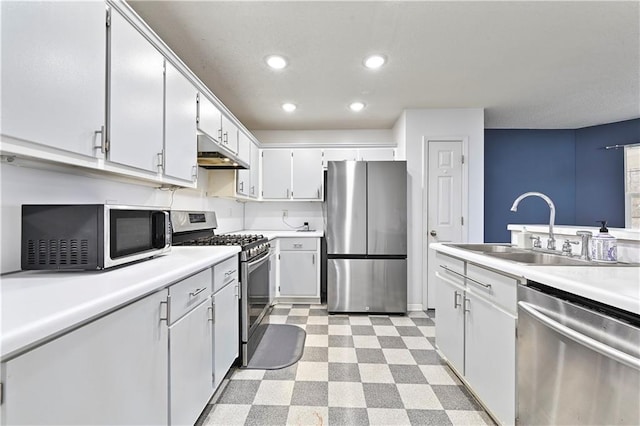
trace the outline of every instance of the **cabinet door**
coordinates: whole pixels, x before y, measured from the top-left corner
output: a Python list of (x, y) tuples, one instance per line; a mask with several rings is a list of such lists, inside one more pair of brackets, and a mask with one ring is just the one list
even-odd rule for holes
[(198, 90), (174, 67), (166, 61), (165, 80), (165, 174), (170, 176), (189, 181), (195, 180), (196, 174), (195, 170), (197, 159), (196, 118), (197, 110), (196, 96)]
[(238, 282), (236, 278), (226, 286), (217, 292), (213, 297), (214, 311), (214, 388), (218, 387), (233, 363), (239, 354), (239, 315)]
[(395, 150), (392, 148), (364, 148), (362, 149), (358, 149), (358, 159), (361, 161), (390, 161), (394, 160), (395, 156)]
[(0, 2), (2, 48), (1, 52), (2, 122), (1, 131), (3, 135), (41, 144), (88, 156), (95, 156), (94, 145), (100, 141), (101, 136), (95, 134), (105, 123), (106, 18), (104, 2), (28, 2), (24, 1), (10, 2)]
[(260, 186), (260, 150), (255, 144), (251, 143), (250, 150), (251, 148), (251, 158), (250, 181), (250, 186), (249, 195), (252, 197), (257, 198), (259, 194)]
[[(516, 318), (497, 308), (471, 292), (466, 292), (465, 339), (465, 377), (479, 397), (497, 417), (501, 424), (514, 424), (516, 403), (515, 398), (515, 344)], [(438, 320), (436, 324), (441, 321), (441, 315), (438, 310)]]
[(326, 170), (329, 161), (354, 161), (358, 158), (356, 149), (325, 149), (323, 153), (323, 166)]
[(237, 171), (236, 188), (236, 192), (241, 195), (250, 196), (251, 194), (250, 190), (252, 185), (251, 180), (251, 170), (258, 165), (252, 164), (251, 147), (253, 145), (252, 141), (243, 133), (239, 132), (238, 149), (238, 157), (251, 165), (249, 170), (244, 169)]
[(317, 257), (315, 252), (291, 252), (281, 251), (280, 258), (280, 296), (290, 296), (313, 297), (318, 296), (317, 265)]
[(322, 185), (323, 181), (322, 162), (322, 151), (319, 149), (295, 149), (293, 153), (292, 195), (294, 199), (311, 199), (318, 200), (322, 198)]
[(160, 321), (160, 303), (166, 299), (166, 290), (147, 297), (24, 354), (6, 363), (3, 397), (4, 424), (67, 424), (100, 424), (113, 425), (136, 424), (168, 424), (168, 342), (166, 325)]
[(211, 138), (220, 143), (222, 139), (222, 113), (214, 106), (215, 105), (200, 92), (198, 104), (198, 129), (210, 136)]
[(212, 326), (210, 316), (210, 298), (175, 323), (169, 328), (170, 380), (171, 425), (190, 425), (194, 424), (213, 393), (212, 372)]
[(439, 349), (460, 374), (464, 374), (464, 310), (463, 305), (464, 293), (464, 289), (445, 277), (441, 275), (441, 272), (436, 272), (436, 301), (435, 306), (437, 314), (436, 329), (436, 343)]
[(222, 141), (225, 147), (234, 153), (238, 153), (238, 130), (234, 123), (226, 117), (227, 116), (222, 115)]
[(118, 163), (158, 173), (163, 147), (164, 58), (136, 29), (114, 10), (111, 17), (110, 88), (109, 160)]
[(274, 149), (262, 150), (262, 197), (265, 199), (289, 199), (291, 196), (291, 150)]

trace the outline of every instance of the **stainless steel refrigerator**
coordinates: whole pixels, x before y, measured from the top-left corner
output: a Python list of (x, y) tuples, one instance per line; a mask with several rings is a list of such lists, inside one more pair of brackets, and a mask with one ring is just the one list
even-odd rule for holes
[(329, 161), (327, 170), (326, 203), (327, 227), (326, 231), (327, 251), (327, 303), (329, 312), (407, 313), (407, 174), (405, 161)]

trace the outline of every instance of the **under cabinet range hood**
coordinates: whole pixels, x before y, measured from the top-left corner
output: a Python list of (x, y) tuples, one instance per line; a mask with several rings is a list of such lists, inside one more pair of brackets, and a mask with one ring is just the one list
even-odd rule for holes
[(233, 153), (220, 145), (214, 140), (206, 134), (199, 133), (197, 137), (198, 159), (197, 157), (198, 166), (208, 169), (249, 169), (249, 164), (239, 158)]

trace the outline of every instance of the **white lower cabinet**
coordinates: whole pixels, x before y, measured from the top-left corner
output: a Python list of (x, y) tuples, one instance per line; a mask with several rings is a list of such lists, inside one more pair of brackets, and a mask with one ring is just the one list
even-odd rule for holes
[(465, 288), (454, 281), (443, 276), (438, 272), (438, 284), (435, 307), (437, 314), (436, 328), (437, 344), (440, 350), (456, 370), (460, 374), (464, 374), (464, 312), (461, 306)]
[(8, 425), (93, 424), (117, 425), (132, 424), (168, 424), (168, 351), (168, 329), (160, 320), (161, 304), (166, 298), (166, 290), (147, 297), (4, 363), (3, 394), (3, 423)]
[(515, 362), (516, 350), (516, 293), (518, 279), (438, 253), (438, 264), (436, 298), (436, 344), (446, 359), (501, 424), (515, 424), (516, 394)]
[(239, 354), (239, 318), (238, 281), (236, 276), (231, 282), (214, 294), (213, 299), (214, 320), (213, 341), (214, 354), (213, 361), (213, 368), (214, 388), (218, 387), (233, 363)]
[(279, 294), (280, 297), (288, 298), (292, 297), (319, 298), (319, 263), (318, 238), (282, 238), (279, 243), (280, 251), (280, 271)]
[(170, 391), (170, 425), (193, 425), (213, 393), (212, 375), (212, 342), (211, 299), (207, 298), (204, 302), (169, 327)]
[(464, 374), (469, 384), (480, 398), (490, 409), (502, 424), (513, 424), (515, 420), (515, 409), (516, 405), (515, 396), (515, 351), (516, 343), (515, 339), (516, 321), (515, 316), (508, 314), (497, 308), (485, 300), (471, 293), (467, 293), (465, 302), (467, 311), (465, 317), (465, 370)]

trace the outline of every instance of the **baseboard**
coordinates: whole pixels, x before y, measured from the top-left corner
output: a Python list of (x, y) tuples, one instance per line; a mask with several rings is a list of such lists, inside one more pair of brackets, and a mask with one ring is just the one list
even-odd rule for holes
[(407, 311), (411, 312), (412, 311), (423, 311), (423, 305), (421, 304), (408, 304), (407, 307)]

